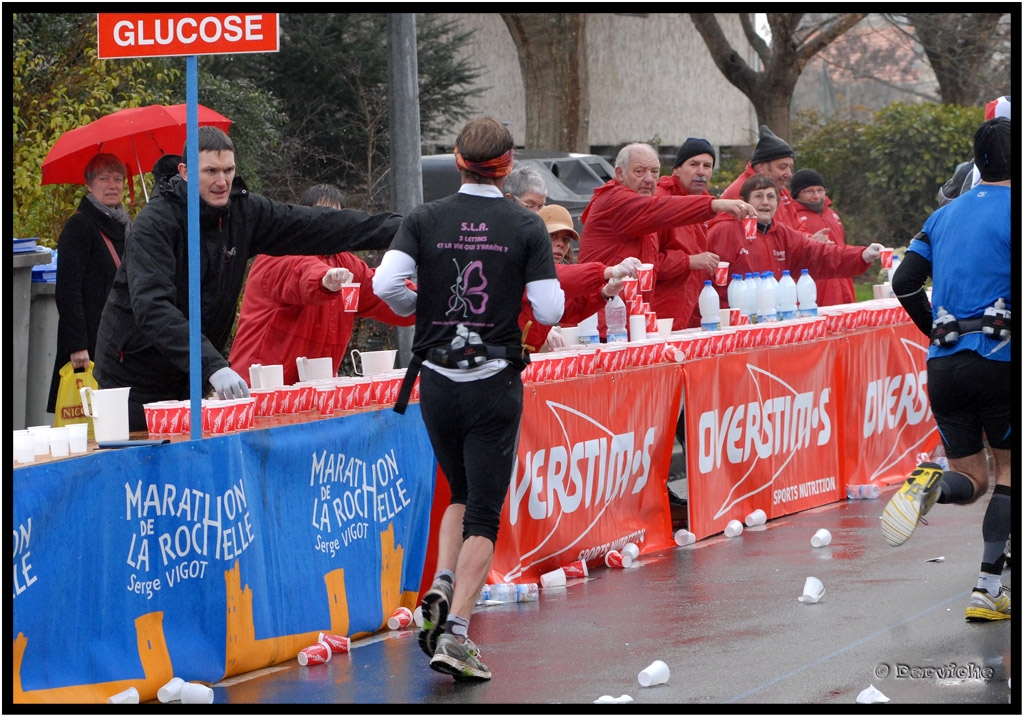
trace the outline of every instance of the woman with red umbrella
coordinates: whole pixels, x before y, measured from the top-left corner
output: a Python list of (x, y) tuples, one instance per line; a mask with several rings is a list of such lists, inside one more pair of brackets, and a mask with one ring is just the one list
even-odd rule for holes
[(101, 153), (94, 156), (85, 166), (84, 179), (88, 191), (80, 202), (77, 210), (67, 221), (58, 240), (57, 278), (55, 292), (56, 306), (59, 313), (57, 347), (47, 406), (47, 412), (55, 412), (61, 369), (69, 361), (75, 369), (86, 369), (95, 355), (97, 331), (102, 311), (124, 252), (125, 239), (132, 222), (122, 203), (127, 172), (124, 163), (113, 154)]

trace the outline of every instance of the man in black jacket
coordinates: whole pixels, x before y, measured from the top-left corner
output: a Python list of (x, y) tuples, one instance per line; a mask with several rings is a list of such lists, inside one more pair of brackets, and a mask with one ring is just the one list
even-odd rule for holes
[[(207, 126), (199, 128), (199, 166), (193, 176), (199, 183), (201, 307), (202, 323), (202, 379), (205, 390), (213, 389), (221, 399), (248, 396), (247, 383), (231, 368), (224, 354), (231, 333), (249, 259), (258, 254), (322, 254), (387, 248), (403, 218), (395, 213), (368, 214), (364, 212), (284, 204), (250, 193), (241, 178), (235, 176), (234, 144), (222, 130)], [(100, 388), (129, 387), (129, 426), (131, 431), (146, 430), (143, 404), (161, 400), (188, 399), (190, 394), (187, 182), (190, 174), (184, 162), (178, 166), (179, 175), (169, 178), (137, 217), (99, 325), (94, 375)]]

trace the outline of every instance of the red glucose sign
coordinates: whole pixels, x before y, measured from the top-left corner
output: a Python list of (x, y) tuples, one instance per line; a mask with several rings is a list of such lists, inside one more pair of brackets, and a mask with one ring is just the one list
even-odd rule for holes
[(215, 13), (199, 14), (177, 13), (98, 13), (98, 57), (103, 59), (233, 53), (276, 52), (279, 48), (278, 13)]

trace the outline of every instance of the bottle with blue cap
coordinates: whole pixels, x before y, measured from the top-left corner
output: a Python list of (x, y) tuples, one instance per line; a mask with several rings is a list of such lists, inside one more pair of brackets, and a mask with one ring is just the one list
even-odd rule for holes
[(710, 280), (705, 280), (703, 288), (699, 296), (698, 303), (701, 316), (701, 325), (702, 329), (711, 331), (720, 329), (720, 299)]

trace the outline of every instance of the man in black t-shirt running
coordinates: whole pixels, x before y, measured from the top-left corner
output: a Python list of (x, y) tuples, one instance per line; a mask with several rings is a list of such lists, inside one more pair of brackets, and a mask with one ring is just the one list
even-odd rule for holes
[[(500, 517), (516, 457), (524, 394), (520, 373), (529, 359), (522, 345), (518, 321), (524, 290), (539, 323), (554, 325), (561, 319), (565, 297), (557, 279), (549, 237), (540, 216), (504, 199), (501, 186), (512, 166), (513, 140), (506, 127), (491, 117), (468, 121), (456, 140), (455, 157), (463, 179), (459, 193), (417, 207), (407, 215), (373, 278), (374, 292), (399, 315), (416, 314), (413, 355), (403, 395), (421, 365), (420, 406), (426, 430), (453, 497), (441, 520), (435, 581), (422, 600), (423, 624), (418, 643), (431, 659), (430, 668), (460, 679), (488, 680), (491, 674), (468, 635), (469, 619), (491, 566)], [(418, 290), (409, 289), (405, 279), (418, 275)], [(404, 412), (404, 397), (400, 397), (395, 410)]]

